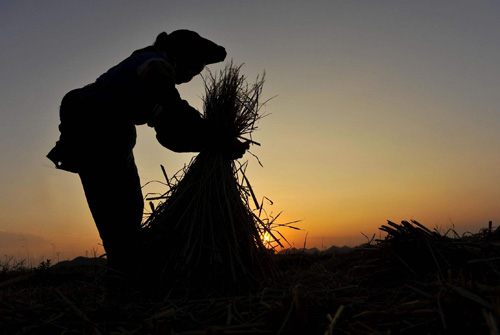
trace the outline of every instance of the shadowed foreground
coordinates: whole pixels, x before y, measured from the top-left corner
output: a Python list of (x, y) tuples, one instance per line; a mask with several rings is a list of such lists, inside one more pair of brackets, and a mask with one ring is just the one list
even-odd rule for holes
[(451, 231), (443, 235), (414, 222), (390, 223), (380, 228), (389, 234), (384, 240), (374, 241), (348, 251), (335, 249), (315, 255), (303, 253), (274, 255), (280, 279), (274, 287), (262, 287), (252, 295), (224, 297), (194, 300), (183, 299), (156, 301), (139, 296), (132, 288), (125, 295), (113, 296), (105, 291), (103, 279), (104, 269), (101, 265), (82, 265), (72, 268), (65, 267), (51, 268), (43, 266), (36, 270), (4, 269), (0, 276), (0, 320), (2, 332), (10, 334), (78, 334), (363, 334), (450, 334), (454, 333), (497, 334), (500, 306), (500, 230), (493, 231), (486, 229), (475, 235), (459, 236)]

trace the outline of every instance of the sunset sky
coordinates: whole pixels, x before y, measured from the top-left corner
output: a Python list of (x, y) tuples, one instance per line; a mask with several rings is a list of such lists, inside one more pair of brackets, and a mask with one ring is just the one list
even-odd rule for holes
[[(77, 175), (55, 169), (45, 156), (58, 138), (59, 103), (66, 92), (88, 84), (137, 49), (152, 44), (158, 32), (191, 29), (227, 48), (228, 59), (241, 64), (250, 81), (266, 70), (265, 98), (274, 97), (263, 110), (270, 115), (261, 120), (253, 139), (263, 144), (250, 150), (259, 157), (263, 169), (250, 154), (247, 175), (259, 199), (269, 197), (275, 204), (265, 206), (271, 216), (283, 211), (280, 223), (297, 220), (302, 231), (281, 230), (293, 246), (302, 247), (307, 232), (307, 246), (356, 245), (375, 233), (384, 222), (415, 219), (431, 228), (476, 232), (491, 220), (494, 226), (500, 225), (500, 1), (324, 1), (0, 1), (0, 128), (0, 205), (0, 257), (67, 259), (103, 250)], [(187, 163), (193, 155), (172, 153), (156, 142), (153, 129), (140, 125), (135, 155), (142, 183), (163, 179), (159, 164), (163, 164), (170, 175)], [(199, 110), (204, 89), (200, 76), (178, 87), (182, 97)], [(152, 184), (144, 188), (144, 193), (167, 191), (162, 185)], [(225, 65), (221, 63), (208, 67), (214, 72)], [(110, 189), (109, 197), (120, 197)]]

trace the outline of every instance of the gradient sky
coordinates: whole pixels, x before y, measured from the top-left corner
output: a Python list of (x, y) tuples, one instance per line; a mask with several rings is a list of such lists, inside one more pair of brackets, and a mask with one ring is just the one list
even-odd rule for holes
[[(266, 209), (275, 214), (282, 211), (281, 222), (303, 219), (299, 225), (304, 231), (282, 230), (293, 246), (303, 246), (307, 230), (307, 246), (352, 245), (366, 240), (361, 233), (372, 236), (387, 219), (395, 221), (414, 219), (430, 227), (476, 232), (492, 220), (495, 227), (500, 221), (500, 3), (496, 1), (116, 1), (19, 1), (0, 1), (0, 112), (0, 154), (0, 257), (7, 254), (33, 258), (69, 259), (102, 248), (77, 175), (56, 170), (45, 156), (58, 138), (58, 108), (62, 98), (69, 90), (86, 85), (137, 49), (151, 44), (159, 32), (184, 28), (193, 30), (225, 47), (235, 63), (244, 63), (243, 72), (252, 80), (265, 69), (267, 78), (263, 93), (267, 97), (275, 96), (264, 110), (271, 115), (262, 120), (254, 137), (263, 146), (251, 149), (263, 163), (264, 169), (248, 154), (250, 165), (247, 174), (259, 198), (266, 196), (275, 202)], [(140, 126), (135, 154), (142, 182), (162, 179), (160, 163), (172, 174), (188, 162), (192, 155), (173, 153), (157, 144), (152, 128)], [(182, 97), (201, 110), (202, 82), (199, 77), (179, 87)], [(160, 184), (145, 187), (144, 193), (166, 191)], [(223, 64), (210, 65), (211, 70), (218, 70)], [(109, 197), (121, 196), (109, 190)]]

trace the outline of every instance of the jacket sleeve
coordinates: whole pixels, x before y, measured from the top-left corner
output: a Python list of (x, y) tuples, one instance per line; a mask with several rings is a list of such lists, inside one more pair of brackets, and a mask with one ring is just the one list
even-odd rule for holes
[(148, 100), (155, 102), (157, 106), (148, 121), (148, 125), (155, 129), (158, 141), (165, 147), (176, 152), (198, 152), (202, 150), (207, 142), (208, 128), (206, 120), (203, 119), (198, 111), (192, 107), (184, 100), (182, 100), (175, 86), (175, 72), (167, 62), (153, 61), (145, 66), (139, 76), (143, 88)]
[(168, 109), (163, 109), (155, 119), (154, 127), (157, 139), (163, 146), (175, 152), (199, 152), (204, 149), (208, 142), (208, 126), (206, 120), (202, 118), (198, 111), (192, 107), (184, 100), (180, 100), (175, 106), (170, 105)]

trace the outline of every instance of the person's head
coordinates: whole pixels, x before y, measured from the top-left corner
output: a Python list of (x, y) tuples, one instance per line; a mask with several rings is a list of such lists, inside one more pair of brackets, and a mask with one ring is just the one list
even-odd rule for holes
[(179, 84), (188, 82), (202, 71), (206, 65), (223, 61), (226, 56), (226, 52), (224, 48), (202, 37), (195, 32), (187, 30), (177, 30), (169, 34), (162, 32), (157, 37), (154, 46), (160, 49), (167, 54), (170, 59), (175, 63), (176, 77), (176, 83)]

